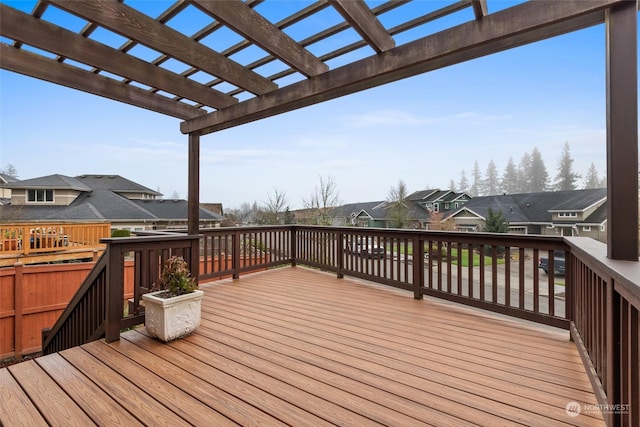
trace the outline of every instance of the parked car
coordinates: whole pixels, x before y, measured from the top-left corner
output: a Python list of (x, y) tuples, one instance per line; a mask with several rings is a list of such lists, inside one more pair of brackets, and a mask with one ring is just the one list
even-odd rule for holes
[[(556, 250), (553, 254), (554, 264), (554, 269), (556, 273), (563, 275), (565, 274), (565, 252), (560, 250)], [(549, 272), (549, 263), (547, 257), (541, 257), (539, 260), (539, 266), (547, 275)]]
[(363, 237), (348, 241), (346, 248), (347, 252), (371, 258), (385, 258), (385, 248), (377, 244), (375, 240), (371, 237)]

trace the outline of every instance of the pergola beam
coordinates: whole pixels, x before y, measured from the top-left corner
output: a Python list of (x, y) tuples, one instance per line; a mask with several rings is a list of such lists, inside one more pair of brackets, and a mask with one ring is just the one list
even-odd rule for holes
[(328, 66), (321, 61), (276, 26), (268, 21), (240, 0), (211, 1), (194, 0), (190, 1), (200, 9), (262, 48), (306, 76), (314, 76), (328, 71)]
[(395, 43), (393, 39), (368, 6), (361, 0), (356, 1), (352, 0), (329, 0), (329, 2), (343, 17), (361, 36), (377, 53), (386, 51), (395, 47)]
[(474, 13), (476, 19), (480, 19), (485, 16), (487, 15), (488, 11), (487, 4), (486, 0), (471, 0), (471, 3)]
[(472, 21), (395, 48), (381, 54), (372, 56), (312, 78), (283, 88), (275, 92), (245, 101), (233, 106), (181, 123), (182, 133), (200, 132), (206, 134), (311, 105), (447, 66), (580, 29), (603, 22), (605, 9), (625, 0), (574, 0), (541, 4), (537, 2), (529, 2), (486, 16), (481, 20)]
[(8, 6), (0, 3), (0, 34), (11, 39), (54, 53), (63, 57), (75, 60), (126, 78), (140, 82), (152, 87), (216, 108), (222, 108), (236, 104), (239, 100), (230, 96), (174, 73), (92, 40), (56, 26), (47, 22), (19, 12)]
[(116, 81), (45, 57), (0, 43), (0, 56), (2, 60), (1, 65), (4, 69), (65, 86), (146, 109), (182, 119), (189, 119), (204, 114), (204, 110), (157, 95), (143, 89)]
[(99, 2), (56, 0), (46, 0), (50, 3), (66, 11), (98, 24), (114, 32), (204, 71), (210, 74), (221, 78), (237, 86), (256, 94), (263, 94), (277, 89), (277, 85), (267, 79), (175, 30), (116, 0), (104, 0)]

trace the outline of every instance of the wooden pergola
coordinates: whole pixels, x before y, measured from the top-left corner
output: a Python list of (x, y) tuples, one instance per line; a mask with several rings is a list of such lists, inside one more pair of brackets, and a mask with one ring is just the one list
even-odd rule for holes
[[(13, 43), (0, 43), (0, 67), (8, 70), (137, 106), (181, 119), (180, 130), (189, 136), (189, 233), (197, 234), (199, 198), (199, 156), (200, 136), (332, 99), (483, 56), (602, 23), (606, 24), (608, 236), (608, 256), (614, 259), (638, 261), (637, 0), (594, 0), (530, 1), (490, 14), (491, 0), (450, 1), (445, 7), (429, 10), (430, 2), (423, 2), (424, 12), (414, 13), (392, 27), (384, 26), (384, 15), (410, 2), (402, 0), (386, 2), (372, 8), (363, 0), (327, 0), (300, 2), (300, 9), (274, 23), (268, 17), (279, 7), (277, 1), (245, 0), (178, 0), (157, 17), (147, 15), (128, 2), (116, 0), (41, 0), (28, 14), (0, 3), (0, 34)], [(472, 10), (467, 22), (399, 44), (393, 37), (466, 9)], [(343, 18), (340, 23), (317, 31), (303, 39), (296, 40), (287, 33), (290, 26), (303, 25), (323, 13), (338, 13)], [(193, 8), (210, 19), (210, 23), (194, 34), (181, 33), (170, 26), (171, 20)], [(347, 30), (356, 31), (358, 40), (319, 55), (312, 54), (313, 46)], [(87, 22), (80, 31), (73, 31), (47, 20), (47, 10), (59, 8)], [(220, 52), (209, 46), (210, 36), (230, 30), (242, 40)], [(108, 30), (127, 39), (120, 47), (110, 47), (91, 38), (96, 29)], [(138, 44), (158, 52), (157, 58), (147, 62), (130, 52)], [(171, 59), (186, 65), (186, 69), (178, 74), (161, 65)], [(243, 52), (258, 52), (249, 64), (240, 64), (233, 56)], [(344, 65), (332, 69), (327, 63), (339, 57)], [(203, 83), (195, 75), (209, 75), (210, 81)], [(265, 65), (275, 66), (276, 72), (267, 75)], [(351, 60), (348, 54), (362, 51)], [(294, 82), (279, 85), (282, 79)]]

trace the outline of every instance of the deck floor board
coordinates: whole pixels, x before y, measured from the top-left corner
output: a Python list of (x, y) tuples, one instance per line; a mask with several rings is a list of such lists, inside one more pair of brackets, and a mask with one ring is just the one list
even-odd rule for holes
[[(98, 341), (1, 370), (0, 424), (10, 426), (31, 419), (30, 425), (52, 424), (83, 425), (187, 425), (308, 426), (334, 425), (447, 426), (455, 425), (604, 426), (599, 413), (587, 412), (571, 418), (564, 409), (571, 401), (593, 405), (597, 403), (574, 344), (569, 341), (567, 332), (432, 299), (414, 301), (413, 294), (353, 279), (336, 279), (334, 275), (300, 267), (284, 268), (202, 285), (204, 291), (202, 325), (193, 335), (165, 345), (148, 337), (143, 327), (123, 333), (120, 341), (108, 344)], [(61, 409), (56, 419), (52, 407)]]

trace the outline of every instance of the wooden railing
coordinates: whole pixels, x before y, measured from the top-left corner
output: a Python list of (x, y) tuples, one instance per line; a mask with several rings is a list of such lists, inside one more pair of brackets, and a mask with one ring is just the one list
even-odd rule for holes
[(58, 320), (52, 328), (42, 329), (42, 349), (44, 355), (56, 352), (102, 338), (104, 334), (106, 317), (107, 271), (108, 258), (104, 252), (91, 272), (76, 293)]
[(563, 238), (480, 233), (433, 232), (409, 230), (369, 229), (358, 228), (296, 227), (295, 234), (294, 262), (336, 272), (339, 277), (348, 275), (411, 291), (418, 300), (426, 295), (445, 299), (549, 325), (568, 329), (567, 308), (567, 296), (570, 278), (558, 278), (552, 267), (548, 275), (540, 272), (538, 265), (540, 257), (553, 258), (553, 251), (565, 251), (569, 249)]
[(104, 249), (104, 244), (100, 243), (100, 239), (110, 237), (110, 223), (84, 223), (80, 224), (58, 223), (39, 223), (0, 223), (0, 258), (9, 260), (7, 265), (12, 265), (17, 259), (38, 255), (51, 254), (68, 251), (100, 249)]
[(571, 247), (567, 271), (574, 284), (573, 306), (570, 314), (571, 326), (571, 337), (575, 341), (588, 373), (597, 398), (608, 425), (621, 425), (636, 426), (640, 425), (640, 366), (639, 349), (640, 327), (639, 315), (640, 305), (640, 266), (638, 262), (622, 261), (614, 261), (606, 258), (606, 245), (589, 239), (566, 238)]
[(241, 228), (221, 228), (201, 230), (200, 255), (202, 261), (199, 278), (203, 281), (228, 276), (237, 278), (243, 273), (251, 272), (281, 265), (291, 265), (291, 227), (243, 227)]
[[(95, 288), (99, 298), (77, 296), (63, 316), (68, 323), (77, 316), (90, 314), (91, 318), (79, 318), (69, 327), (55, 325), (52, 335), (74, 334), (94, 338), (102, 333), (108, 341), (119, 339), (119, 330), (144, 322), (138, 303), (141, 294), (158, 276), (163, 260), (171, 254), (183, 254), (201, 281), (224, 277), (238, 278), (240, 274), (279, 266), (300, 264), (334, 272), (340, 277), (348, 275), (411, 291), (416, 299), (431, 296), (569, 330), (581, 353), (600, 403), (598, 410), (602, 410), (610, 425), (639, 425), (638, 349), (640, 292), (640, 263), (607, 260), (604, 246), (590, 239), (497, 234), (375, 229), (344, 227), (281, 226), (275, 227), (223, 228), (202, 231), (201, 236), (171, 235), (102, 240), (108, 245), (107, 253), (79, 293), (89, 294), (88, 289)], [(125, 305), (122, 288), (125, 259), (134, 260), (134, 290), (132, 299)], [(566, 274), (554, 274), (554, 254), (557, 250), (565, 252)], [(541, 273), (538, 264), (542, 256), (549, 259), (549, 274)], [(62, 349), (49, 334), (45, 352)], [(78, 345), (84, 337), (63, 345)], [(123, 305), (129, 312), (123, 316)]]
[[(101, 240), (107, 245), (107, 249), (54, 326), (49, 330), (43, 330), (42, 350), (44, 355), (104, 337), (108, 342), (119, 340), (120, 330), (144, 323), (144, 315), (140, 309), (140, 297), (159, 276), (164, 260), (173, 255), (182, 256), (190, 266), (192, 271), (198, 271), (198, 236), (174, 235), (127, 238), (110, 238)], [(134, 262), (133, 275), (133, 295), (130, 301), (125, 301), (125, 264)]]

